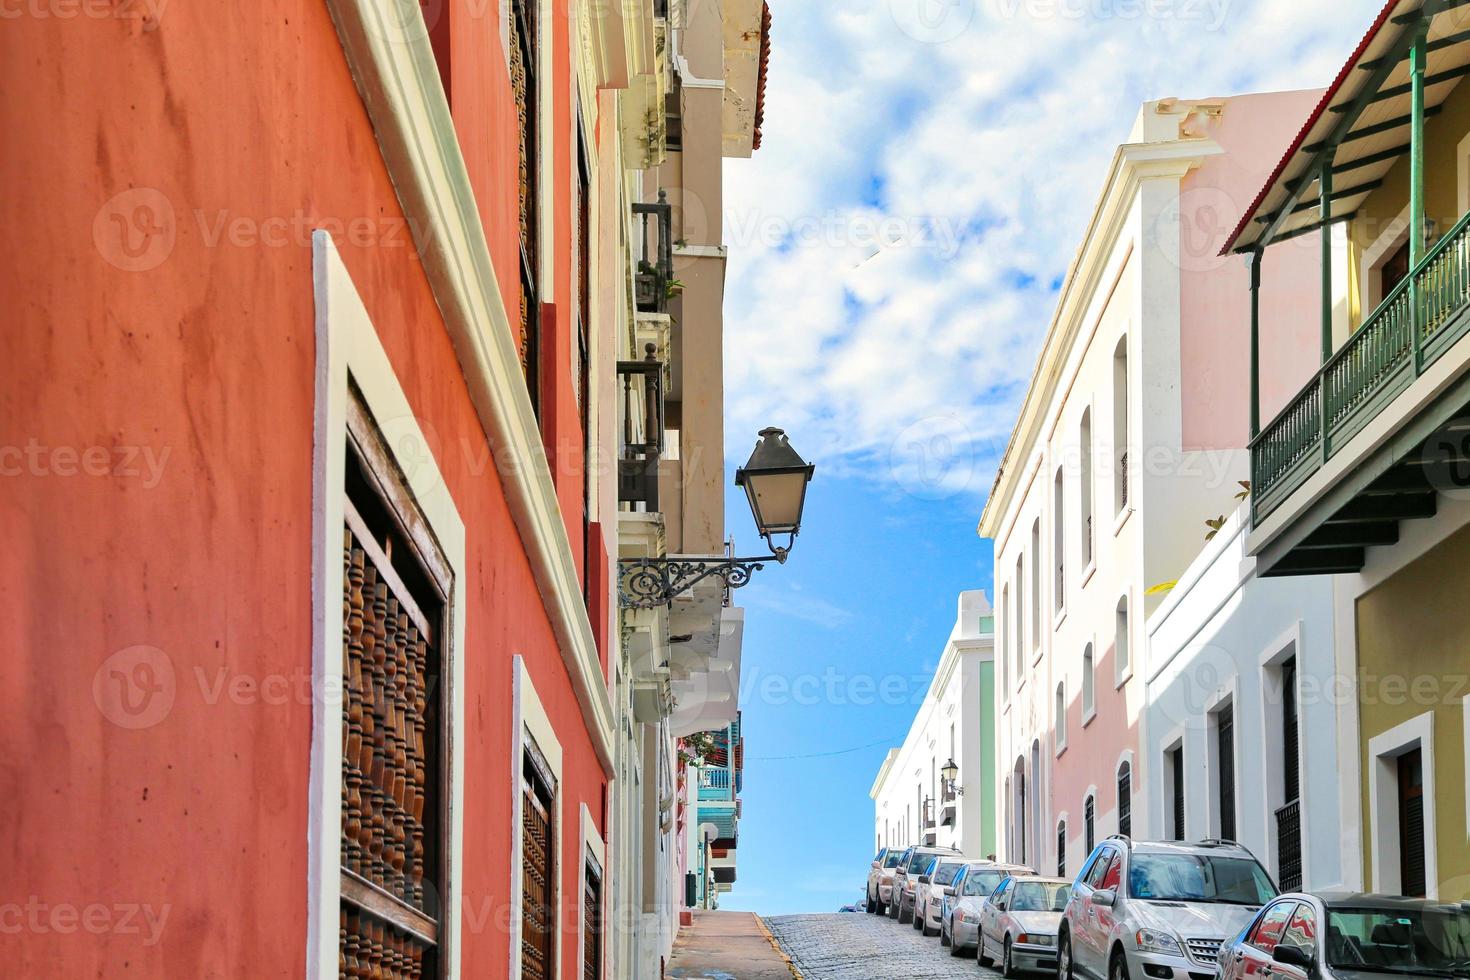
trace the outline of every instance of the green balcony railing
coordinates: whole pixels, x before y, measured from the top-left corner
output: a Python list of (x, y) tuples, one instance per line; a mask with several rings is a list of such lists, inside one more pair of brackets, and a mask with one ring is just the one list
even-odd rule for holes
[(1470, 328), (1470, 217), (1468, 213), (1436, 244), (1404, 280), (1390, 292), (1353, 335), (1251, 443), (1253, 518), (1257, 524), (1273, 511), (1337, 451)]

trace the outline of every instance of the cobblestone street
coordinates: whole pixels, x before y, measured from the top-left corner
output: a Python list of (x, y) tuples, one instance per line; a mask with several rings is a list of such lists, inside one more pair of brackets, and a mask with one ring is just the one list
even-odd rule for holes
[(999, 973), (978, 967), (975, 956), (956, 958), (935, 938), (924, 938), (920, 932), (882, 916), (859, 913), (778, 916), (765, 920), (770, 931), (805, 980), (897, 980), (901, 978), (921, 978), (925, 980), (950, 980), (954, 978), (996, 977)]

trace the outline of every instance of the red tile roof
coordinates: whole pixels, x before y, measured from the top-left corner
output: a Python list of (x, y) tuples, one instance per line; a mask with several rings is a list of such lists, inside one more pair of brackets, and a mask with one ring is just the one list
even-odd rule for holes
[(761, 128), (764, 120), (765, 94), (771, 47), (770, 36), (770, 29), (772, 18), (768, 2), (763, 4), (759, 60), (752, 150), (760, 149), (762, 138)]

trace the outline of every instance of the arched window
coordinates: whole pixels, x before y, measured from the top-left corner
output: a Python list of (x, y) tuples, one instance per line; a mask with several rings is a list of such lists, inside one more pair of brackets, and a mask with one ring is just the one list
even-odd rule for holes
[(1115, 634), (1115, 683), (1119, 682), (1126, 676), (1130, 662), (1130, 645), (1128, 599), (1126, 595), (1119, 599), (1116, 609)]
[(1129, 498), (1128, 465), (1129, 422), (1128, 413), (1128, 362), (1127, 339), (1126, 335), (1119, 340), (1115, 349), (1113, 361), (1113, 461), (1116, 511), (1120, 513), (1127, 507)]
[(1065, 513), (1064, 470), (1059, 467), (1054, 475), (1053, 496), (1053, 533), (1055, 578), (1054, 583), (1054, 611), (1060, 613), (1065, 605)]
[(1031, 534), (1032, 573), (1031, 590), (1031, 650), (1034, 651), (1040, 648), (1041, 624), (1040, 610), (1041, 606), (1041, 579), (1040, 575), (1041, 563), (1038, 559), (1041, 554), (1041, 524), (1039, 516), (1033, 523)]
[[(1022, 609), (1024, 608), (1024, 555), (1018, 555), (1015, 569), (1016, 615), (1016, 625), (1014, 641), (1014, 652), (1016, 671), (1016, 682), (1018, 686), (1024, 679), (1024, 655), (1025, 647)], [(1040, 555), (1034, 552), (1031, 559), (1034, 565)]]
[(1055, 714), (1054, 718), (1056, 751), (1060, 752), (1067, 744), (1067, 728), (1065, 690), (1064, 682), (1057, 684), (1055, 696)]
[(1081, 510), (1079, 528), (1081, 539), (1081, 566), (1085, 569), (1094, 561), (1094, 549), (1092, 503), (1092, 484), (1093, 480), (1092, 467), (1092, 430), (1090, 406), (1082, 414), (1079, 433), (1080, 470), (1079, 477), (1079, 497)]
[(1094, 645), (1090, 642), (1085, 645), (1082, 666), (1083, 671), (1082, 686), (1082, 709), (1084, 719), (1089, 717), (1095, 712), (1094, 673)]
[(1066, 877), (1066, 824), (1064, 820), (1058, 822), (1057, 833), (1057, 877)]
[(1119, 766), (1117, 778), (1119, 833), (1126, 837), (1131, 837), (1131, 765), (1125, 761)]
[(1002, 587), (1000, 604), (1001, 620), (1001, 630), (998, 646), (1002, 685), (1001, 686), (1003, 698), (1009, 696), (1009, 664), (1010, 636), (1014, 629), (1012, 621), (1013, 613), (1010, 601), (1010, 590), (1008, 585)]
[(1090, 795), (1085, 799), (1084, 810), (1084, 829), (1086, 849), (1090, 855), (1095, 846), (1095, 797)]

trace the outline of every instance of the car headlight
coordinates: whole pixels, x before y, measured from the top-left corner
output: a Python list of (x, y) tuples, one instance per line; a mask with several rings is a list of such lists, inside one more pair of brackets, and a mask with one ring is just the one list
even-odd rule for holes
[(1142, 951), (1178, 955), (1183, 955), (1182, 948), (1178, 940), (1167, 932), (1149, 929), (1139, 929), (1135, 935), (1135, 942), (1138, 950)]
[(970, 925), (975, 925), (979, 923), (979, 916), (975, 913), (967, 911), (960, 913), (960, 918), (963, 923)]

